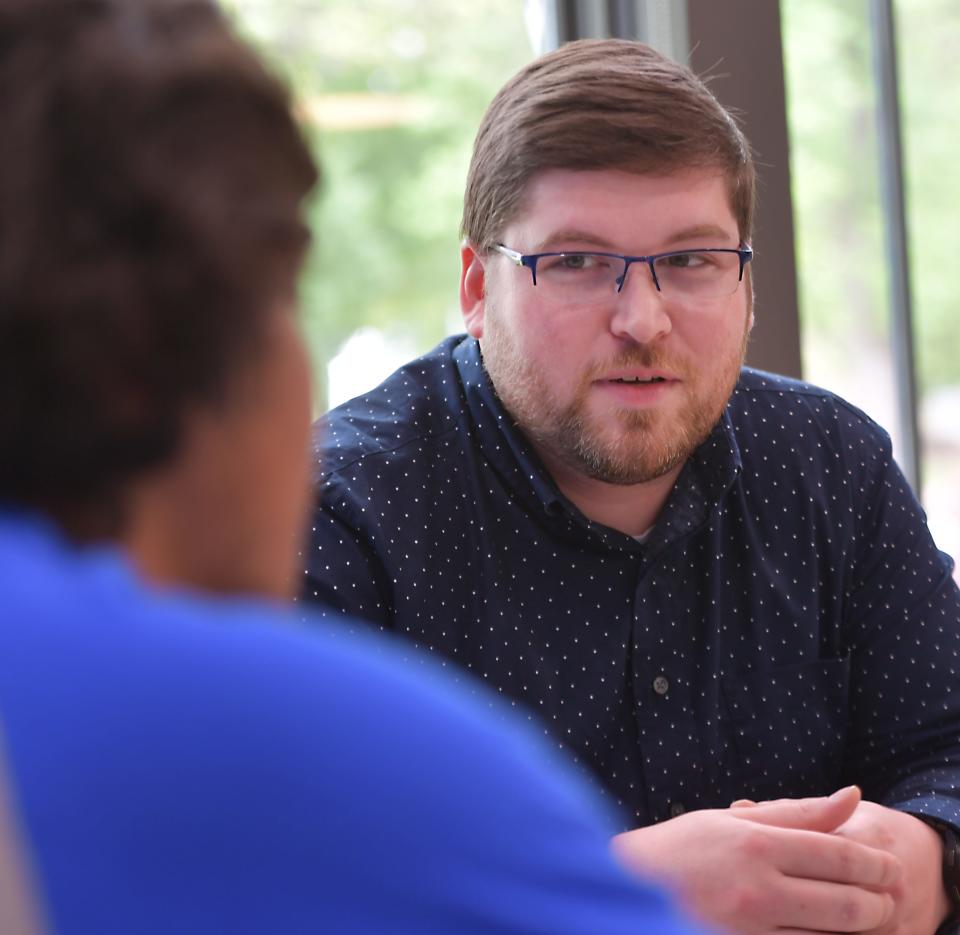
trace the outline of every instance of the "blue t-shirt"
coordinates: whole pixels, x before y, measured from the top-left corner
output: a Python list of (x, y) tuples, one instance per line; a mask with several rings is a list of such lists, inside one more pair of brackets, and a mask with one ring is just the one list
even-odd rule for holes
[(0, 710), (7, 775), (44, 914), (60, 933), (416, 932), (691, 933), (664, 898), (621, 873), (609, 855), (602, 811), (562, 764), (546, 764), (537, 737), (501, 726), (443, 672), (386, 644), (328, 627), (307, 632), (268, 604), (147, 589), (115, 548), (74, 549), (43, 521), (0, 511)]

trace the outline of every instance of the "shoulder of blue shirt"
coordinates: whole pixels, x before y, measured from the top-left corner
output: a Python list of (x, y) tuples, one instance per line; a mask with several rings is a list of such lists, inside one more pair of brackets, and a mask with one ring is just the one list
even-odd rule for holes
[(441, 668), (409, 648), (326, 625), (308, 630), (266, 603), (148, 591), (113, 550), (90, 550), (77, 556), (30, 533), (22, 550), (9, 538), (0, 544), (0, 578), (6, 597), (0, 640), (0, 700), (9, 769), (48, 914), (58, 931), (161, 931), (175, 919), (177, 931), (307, 930), (317, 919), (339, 931), (513, 931), (538, 923), (555, 932), (687, 931), (660, 895), (628, 878), (613, 862), (606, 845), (604, 809), (531, 730), (514, 724), (508, 711), (481, 686), (454, 683)]

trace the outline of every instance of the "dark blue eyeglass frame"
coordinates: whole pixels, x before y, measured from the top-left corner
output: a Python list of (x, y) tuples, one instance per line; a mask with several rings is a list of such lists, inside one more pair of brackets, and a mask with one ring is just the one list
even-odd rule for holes
[(494, 244), (490, 247), (505, 256), (518, 266), (525, 266), (531, 270), (533, 285), (537, 285), (536, 270), (538, 262), (541, 258), (585, 255), (602, 256), (618, 259), (624, 262), (624, 270), (621, 276), (617, 278), (617, 294), (622, 290), (630, 266), (635, 263), (646, 263), (649, 267), (652, 279), (658, 292), (662, 290), (655, 269), (655, 262), (668, 257), (700, 253), (725, 253), (736, 254), (739, 259), (738, 283), (741, 282), (745, 265), (752, 260), (754, 253), (749, 245), (743, 244), (738, 248), (705, 248), (676, 250), (645, 256), (632, 256), (600, 251), (584, 250), (576, 251), (549, 252), (534, 254), (522, 254), (502, 244)]

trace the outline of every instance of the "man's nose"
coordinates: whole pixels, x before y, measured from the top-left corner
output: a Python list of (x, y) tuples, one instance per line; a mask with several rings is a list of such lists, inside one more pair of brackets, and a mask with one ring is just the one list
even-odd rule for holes
[(668, 301), (663, 292), (658, 289), (649, 263), (633, 263), (627, 268), (622, 287), (615, 297), (610, 326), (611, 332), (618, 337), (628, 337), (639, 343), (649, 343), (665, 336), (672, 330), (672, 320), (667, 310)]

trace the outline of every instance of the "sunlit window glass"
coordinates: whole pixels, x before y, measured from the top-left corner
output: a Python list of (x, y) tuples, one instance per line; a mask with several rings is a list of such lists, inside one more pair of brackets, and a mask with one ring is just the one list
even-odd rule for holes
[(301, 296), (316, 366), (318, 407), (323, 409), (373, 387), (401, 363), (432, 346), (446, 334), (461, 329), (457, 304), (458, 234), (464, 183), (474, 135), (487, 104), (501, 85), (533, 55), (523, 4), (513, 0), (478, 0), (464, 5), (440, 0), (314, 0), (294, 2), (271, 0), (226, 0), (225, 7), (234, 14), (241, 29), (290, 77), (303, 120), (315, 141), (324, 169), (324, 192), (315, 209), (314, 226), (320, 235), (304, 277)]
[(960, 562), (960, 305), (960, 285), (955, 248), (960, 202), (960, 170), (957, 159), (960, 142), (960, 126), (946, 102), (960, 100), (960, 7), (954, 0), (912, 0), (899, 5), (898, 29), (899, 33), (901, 93), (904, 115), (907, 202), (920, 406), (920, 431), (923, 477), (923, 498), (933, 532), (943, 546)]
[[(867, 4), (814, 0), (781, 0), (798, 258), (804, 376), (842, 394), (893, 432), (896, 453), (900, 442), (896, 433), (896, 377), (889, 341), (889, 317), (875, 115), (875, 98)], [(960, 176), (956, 163), (956, 122), (943, 102), (960, 98), (960, 6), (953, 0), (912, 0), (896, 5), (903, 124), (917, 374), (920, 393), (922, 499), (937, 542), (956, 558), (960, 555), (960, 344), (955, 323), (960, 295), (953, 256)]]

